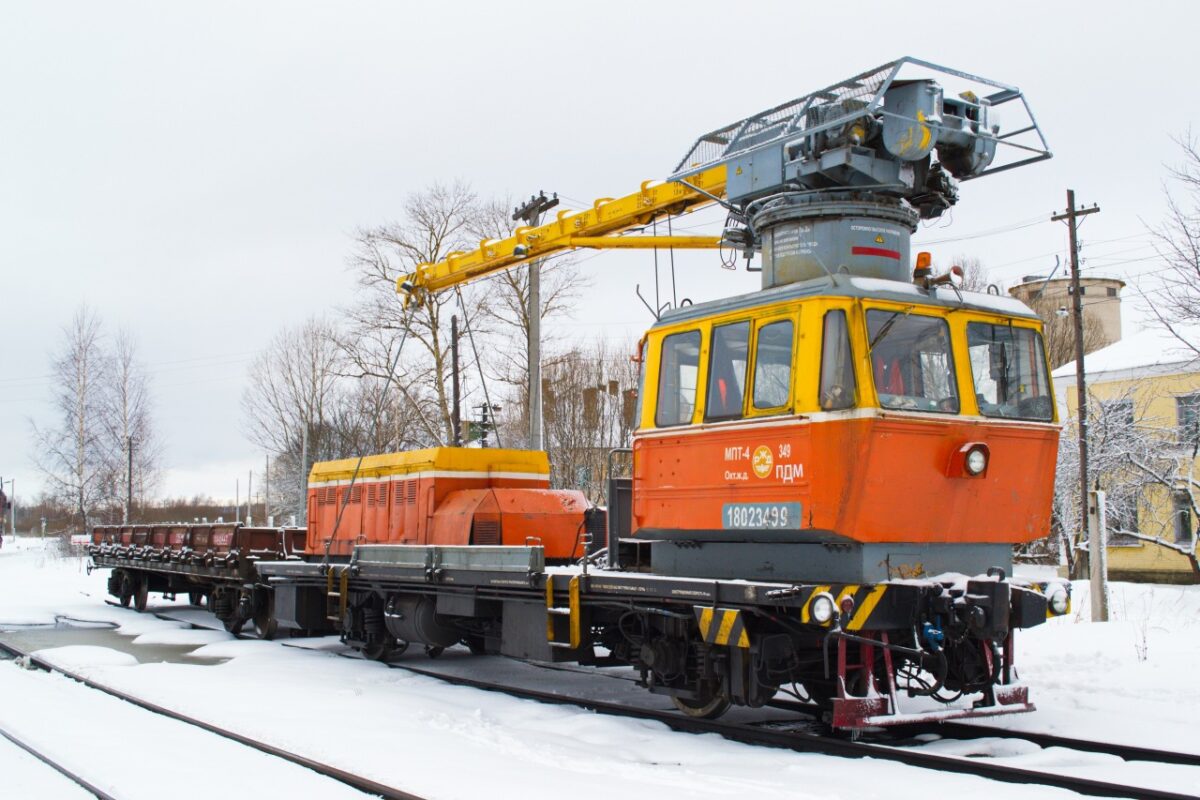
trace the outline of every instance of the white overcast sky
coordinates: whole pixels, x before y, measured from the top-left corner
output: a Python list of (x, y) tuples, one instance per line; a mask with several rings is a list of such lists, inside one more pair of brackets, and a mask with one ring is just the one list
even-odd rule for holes
[[(1161, 216), (1164, 165), (1179, 161), (1171, 137), (1200, 122), (1199, 3), (977, 3), (952, 5), (662, 2), (518, 3), (10, 2), (0, 6), (0, 476), (17, 478), (18, 496), (38, 487), (29, 422), (53, 423), (46, 375), (63, 326), (82, 302), (96, 309), (111, 332), (123, 326), (136, 336), (150, 371), (171, 494), (233, 495), (234, 480), (263, 461), (242, 431), (239, 404), (249, 360), (278, 329), (351, 302), (355, 289), (344, 265), (355, 227), (393, 220), (405, 195), (435, 181), (468, 180), (485, 197), (549, 190), (578, 202), (633, 192), (642, 180), (666, 176), (698, 134), (906, 54), (1019, 86), (1027, 95), (1056, 155), (1053, 160), (964, 185), (959, 207), (915, 241), (957, 238), (932, 247), (940, 264), (961, 253), (979, 257), (999, 283), (1049, 269), (1066, 246), (1064, 226), (1046, 222), (987, 237), (973, 235), (1042, 219), (1063, 208), (1066, 187), (1103, 209), (1083, 227), (1087, 266), (1134, 281), (1152, 280), (1156, 264), (1143, 224)], [(652, 291), (651, 255), (605, 254), (579, 264), (594, 279), (585, 303), (546, 334), (561, 339), (634, 336), (650, 321), (632, 290)], [(679, 258), (680, 294), (699, 300), (755, 289), (757, 276), (720, 271), (711, 252)], [(1137, 327), (1138, 314), (1126, 308), (1126, 330)]]

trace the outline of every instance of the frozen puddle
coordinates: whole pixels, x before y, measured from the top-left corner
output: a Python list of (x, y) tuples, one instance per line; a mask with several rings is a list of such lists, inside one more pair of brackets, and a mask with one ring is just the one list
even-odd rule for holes
[(98, 623), (61, 619), (53, 625), (21, 626), (0, 626), (0, 640), (27, 652), (59, 648), (79, 647), (100, 648), (126, 654), (140, 663), (178, 663), (196, 665), (212, 665), (226, 662), (228, 658), (194, 655), (190, 655), (200, 647), (227, 640), (230, 636), (222, 632), (167, 627), (132, 635), (135, 631), (120, 632), (116, 623)]

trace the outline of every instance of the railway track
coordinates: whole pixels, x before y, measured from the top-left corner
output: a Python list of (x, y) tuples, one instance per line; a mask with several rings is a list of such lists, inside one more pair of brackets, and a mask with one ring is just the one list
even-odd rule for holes
[[(45, 671), (60, 674), (85, 686), (161, 716), (187, 724), (263, 753), (307, 769), (362, 792), (391, 800), (425, 800), (419, 796), (324, 763), (165, 707), (92, 680), (71, 670), (42, 659), (0, 639), (0, 651), (15, 659), (24, 659), (32, 666)], [(43, 761), (103, 800), (110, 800), (111, 796), (93, 786), (0, 728), (0, 735)]]
[[(1161, 750), (1123, 744), (1080, 739), (1044, 733), (1019, 731), (973, 723), (950, 722), (916, 723), (883, 730), (875, 736), (883, 736), (893, 743), (914, 739), (922, 735), (934, 735), (940, 738), (962, 740), (971, 740), (989, 738), (1018, 739), (1031, 742), (1043, 748), (1057, 747), (1085, 752), (1110, 755), (1129, 761), (1142, 761), (1185, 766), (1200, 767), (1200, 754)], [(776, 699), (766, 704), (772, 708), (802, 714), (818, 724), (820, 713), (815, 706), (793, 700)], [(535, 664), (540, 668), (556, 671), (564, 671), (632, 682), (637, 680), (631, 675), (625, 676), (613, 675), (565, 665)]]
[(87, 792), (92, 794), (99, 800), (116, 800), (118, 799), (93, 784), (81, 775), (67, 767), (44, 750), (27, 740), (13, 733), (0, 724), (0, 737), (27, 753), (40, 762), (48, 766)]
[[(692, 733), (716, 733), (728, 739), (748, 744), (852, 758), (877, 758), (940, 771), (967, 774), (1010, 783), (1044, 785), (1099, 797), (1133, 797), (1151, 800), (1195, 800), (1200, 796), (1091, 779), (994, 763), (987, 761), (922, 752), (897, 744), (847, 740), (813, 731), (812, 719), (798, 729), (783, 729), (779, 720), (762, 723), (735, 723), (688, 718), (674, 711), (662, 711), (506, 685), (403, 664), (387, 665), (450, 683), (553, 704), (580, 706), (602, 714), (658, 721), (677, 731)], [(973, 738), (987, 735), (1059, 742), (1074, 742), (1079, 746), (1072, 748), (1116, 755), (1126, 752), (1134, 760), (1173, 764), (1200, 765), (1200, 757), (1178, 753), (1037, 735), (1031, 736), (1001, 729), (982, 728)]]
[[(457, 685), (558, 705), (572, 705), (608, 715), (659, 721), (675, 731), (691, 733), (716, 733), (734, 742), (850, 758), (877, 758), (940, 771), (972, 775), (1009, 783), (1051, 786), (1097, 797), (1133, 797), (1151, 800), (1196, 800), (1200, 795), (1136, 786), (1002, 764), (991, 761), (925, 752), (913, 748), (913, 743), (921, 734), (935, 734), (941, 738), (970, 740), (990, 737), (1027, 740), (1043, 747), (1059, 747), (1085, 752), (1111, 755), (1127, 761), (1138, 761), (1200, 768), (1199, 755), (959, 723), (912, 725), (888, 734), (886, 741), (854, 741), (833, 736), (823, 729), (809, 705), (787, 700), (772, 702), (774, 709), (796, 712), (800, 717), (790, 720), (775, 719), (763, 722), (734, 722), (688, 718), (672, 710), (660, 710), (496, 682), (419, 667), (409, 663), (393, 663), (386, 666)], [(581, 668), (539, 665), (550, 669), (627, 681), (627, 677), (608, 675)], [(160, 613), (157, 617), (201, 628), (206, 626)], [(240, 634), (237, 638), (254, 639), (252, 635)], [(413, 797), (404, 793), (386, 796)]]

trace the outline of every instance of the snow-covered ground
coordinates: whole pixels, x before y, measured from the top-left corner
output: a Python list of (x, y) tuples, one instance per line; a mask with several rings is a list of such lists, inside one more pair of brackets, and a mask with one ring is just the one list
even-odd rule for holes
[[(52, 624), (59, 619), (119, 624), (120, 647), (76, 645), (41, 652), (103, 683), (428, 798), (529, 798), (569, 792), (573, 797), (720, 797), (743, 793), (782, 798), (893, 798), (898, 786), (918, 786), (929, 796), (989, 793), (1005, 797), (1070, 797), (1066, 791), (988, 782), (873, 760), (850, 760), (749, 747), (718, 738), (675, 733), (656, 723), (608, 717), (566, 706), (550, 706), (462, 687), (329, 652), (241, 640), (104, 604), (106, 570), (88, 576), (79, 557), (59, 558), (33, 541), (8, 541), (0, 552), (0, 628)], [(1018, 642), (1018, 663), (1039, 712), (997, 719), (989, 724), (1200, 753), (1194, 730), (1200, 700), (1200, 587), (1113, 585), (1113, 623), (1090, 624), (1086, 584), (1075, 585), (1074, 614), (1025, 633)], [(123, 797), (246, 797), (269, 785), (286, 797), (330, 797), (355, 794), (315, 775), (181, 725), (167, 722), (56, 676), (30, 672), (4, 661), (0, 666), (0, 725), (14, 733), (36, 739), (101, 786), (112, 786)], [(1048, 750), (1006, 740), (967, 747), (1029, 768), (1078, 772), (1094, 778), (1199, 793), (1196, 771)], [(7, 797), (76, 797), (82, 794), (62, 777), (0, 740), (0, 769)], [(193, 644), (191, 655), (153, 662), (150, 656)], [(942, 741), (925, 746), (949, 753), (965, 752), (961, 744)]]

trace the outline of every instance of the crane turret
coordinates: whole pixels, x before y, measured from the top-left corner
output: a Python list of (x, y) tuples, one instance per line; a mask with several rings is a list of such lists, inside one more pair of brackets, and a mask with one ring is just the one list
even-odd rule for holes
[[(919, 220), (936, 218), (958, 201), (957, 183), (1050, 157), (1050, 152), (1019, 89), (912, 58), (904, 58), (722, 127), (698, 138), (669, 179), (687, 184), (690, 176), (721, 163), (727, 168), (726, 202), (740, 211), (741, 230), (725, 234), (763, 252), (763, 288), (839, 272), (902, 280), (910, 276), (909, 239)], [(1019, 100), (1026, 120), (1022, 126), (1003, 134), (993, 118), (994, 108)], [(953, 77), (993, 91), (981, 97), (972, 88), (948, 98), (937, 78)], [(999, 144), (1012, 144), (1020, 153), (1017, 159), (994, 165)], [(1032, 144), (1010, 141), (1023, 133), (1032, 137)]]
[[(585, 211), (563, 211), (543, 226), (520, 228), (508, 239), (481, 241), (478, 250), (450, 254), (438, 263), (422, 265), (396, 282), (410, 300), (515, 266), (533, 258), (576, 247), (740, 248), (747, 256), (761, 251), (763, 288), (841, 273), (908, 281), (911, 275), (909, 239), (920, 220), (937, 218), (958, 201), (958, 183), (1051, 157), (1048, 146), (1020, 89), (907, 56), (705, 134), (694, 143), (665, 183), (644, 182), (639, 191), (621, 198), (603, 198)], [(627, 236), (660, 216), (692, 210), (717, 202), (730, 210), (730, 223), (720, 236)], [(995, 110), (1003, 105), (1022, 118), (1002, 132)], [(949, 96), (940, 82), (950, 79), (967, 85)]]

